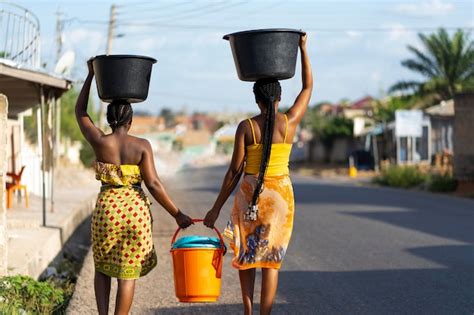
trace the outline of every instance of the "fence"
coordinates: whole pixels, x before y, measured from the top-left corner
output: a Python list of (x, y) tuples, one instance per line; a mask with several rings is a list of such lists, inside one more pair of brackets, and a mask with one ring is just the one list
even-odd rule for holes
[(12, 61), (16, 64), (30, 68), (40, 68), (40, 26), (38, 18), (32, 12), (16, 4), (5, 2), (0, 2), (0, 59), (4, 59)]

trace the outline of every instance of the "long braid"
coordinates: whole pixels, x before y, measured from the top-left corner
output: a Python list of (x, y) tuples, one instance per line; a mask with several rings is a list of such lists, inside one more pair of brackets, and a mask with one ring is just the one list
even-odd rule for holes
[(251, 203), (246, 214), (247, 219), (253, 221), (257, 219), (258, 211), (257, 203), (264, 183), (264, 178), (268, 165), (271, 153), (271, 147), (273, 138), (273, 134), (275, 122), (275, 101), (280, 100), (281, 94), (281, 86), (277, 80), (272, 80), (266, 79), (257, 81), (254, 86), (254, 91), (257, 103), (259, 100), (266, 105), (266, 117), (262, 137), (263, 140), (262, 157), (257, 180)]

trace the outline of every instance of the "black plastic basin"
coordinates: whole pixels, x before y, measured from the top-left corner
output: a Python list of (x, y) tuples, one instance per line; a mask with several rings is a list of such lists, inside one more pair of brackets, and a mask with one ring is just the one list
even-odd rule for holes
[(92, 62), (96, 80), (99, 98), (105, 102), (111, 102), (114, 100), (125, 100), (131, 103), (143, 102), (147, 98), (152, 69), (152, 65), (156, 63), (156, 59), (150, 57), (133, 55), (99, 55), (94, 58)]
[(245, 81), (254, 81), (265, 78), (272, 78), (280, 80), (288, 79), (294, 76), (297, 56), (300, 36), (305, 33), (303, 31), (291, 29), (261, 29), (238, 32), (226, 35), (222, 38), (229, 40), (231, 47), (233, 56), (239, 79)]

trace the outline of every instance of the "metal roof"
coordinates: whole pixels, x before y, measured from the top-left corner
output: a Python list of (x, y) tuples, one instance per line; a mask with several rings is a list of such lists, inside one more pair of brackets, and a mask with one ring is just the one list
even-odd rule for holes
[(0, 93), (5, 94), (9, 102), (9, 117), (15, 117), (20, 113), (41, 103), (41, 87), (46, 98), (51, 97), (60, 97), (63, 93), (71, 88), (71, 80), (39, 70), (35, 70), (22, 67), (9, 60), (0, 59)]

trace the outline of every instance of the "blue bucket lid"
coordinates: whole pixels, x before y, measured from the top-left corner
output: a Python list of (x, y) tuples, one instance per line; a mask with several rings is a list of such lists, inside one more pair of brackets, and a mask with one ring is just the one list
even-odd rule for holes
[(180, 238), (172, 244), (172, 249), (185, 248), (221, 248), (221, 244), (219, 239), (216, 237), (200, 236), (192, 235), (190, 236), (185, 236)]

